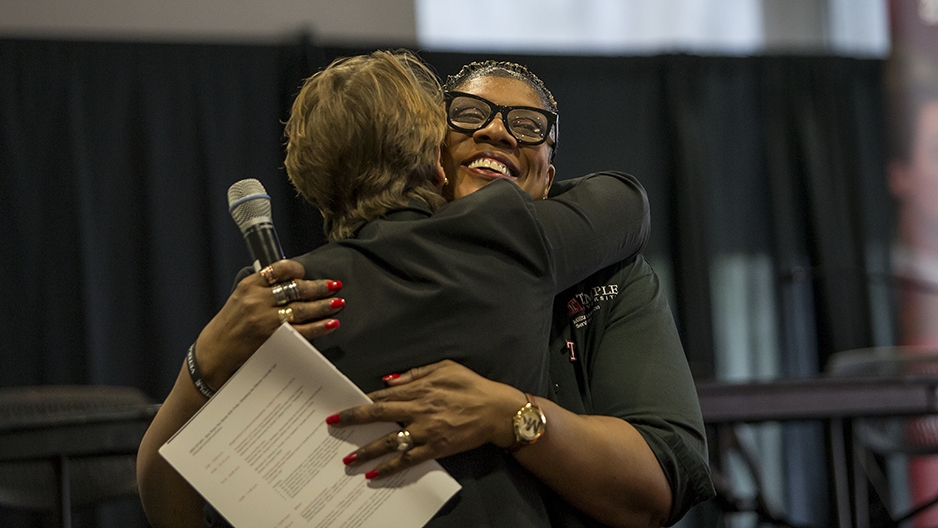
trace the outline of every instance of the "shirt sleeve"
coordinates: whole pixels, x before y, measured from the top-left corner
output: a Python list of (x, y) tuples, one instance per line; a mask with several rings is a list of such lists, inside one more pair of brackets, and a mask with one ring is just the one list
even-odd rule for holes
[[(705, 431), (695, 387), (670, 309), (655, 272), (642, 256), (629, 261), (618, 263), (596, 273), (583, 282), (559, 295), (555, 305), (552, 339), (551, 375), (555, 401), (573, 412), (617, 417), (627, 421), (638, 430), (658, 460), (672, 490), (672, 507), (668, 524), (674, 524), (693, 506), (715, 496), (709, 469)], [(572, 363), (564, 352), (565, 342), (575, 348), (578, 359)], [(570, 311), (569, 303), (578, 298), (577, 307), (586, 310)]]
[(655, 273), (643, 258), (639, 257), (634, 263), (622, 268), (621, 287), (610, 307), (601, 336), (591, 356), (590, 379), (593, 413), (621, 417), (635, 427), (645, 439), (658, 459), (671, 485), (673, 498), (670, 523), (675, 522), (693, 506), (714, 496), (707, 455), (706, 436), (695, 385), (667, 302)]

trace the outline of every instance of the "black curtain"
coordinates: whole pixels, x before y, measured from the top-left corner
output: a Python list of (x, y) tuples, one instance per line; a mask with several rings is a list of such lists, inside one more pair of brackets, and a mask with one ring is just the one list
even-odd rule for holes
[[(242, 239), (227, 212), (226, 193), (229, 184), (248, 176), (260, 179), (273, 197), (275, 219), (286, 254), (299, 254), (323, 242), (320, 217), (299, 199), (282, 171), (282, 122), (301, 80), (336, 57), (370, 50), (317, 46), (304, 38), (280, 45), (225, 45), (18, 40), (0, 40), (0, 195), (4, 203), (0, 266), (0, 386), (43, 384), (137, 385), (158, 401), (168, 393), (188, 346), (226, 298), (235, 272), (249, 261)], [(546, 82), (561, 105), (560, 142), (556, 163), (560, 180), (607, 168), (631, 172), (645, 184), (652, 203), (653, 233), (647, 252), (668, 263), (674, 286), (673, 307), (689, 360), (698, 380), (715, 376), (711, 275), (715, 254), (770, 254), (777, 272), (783, 374), (787, 376), (816, 375), (832, 352), (873, 345), (867, 272), (871, 254), (889, 247), (891, 206), (883, 179), (882, 60), (808, 56), (710, 57), (675, 55), (639, 57), (516, 56), (449, 53), (421, 53), (443, 78), (467, 62), (490, 57), (524, 62)]]

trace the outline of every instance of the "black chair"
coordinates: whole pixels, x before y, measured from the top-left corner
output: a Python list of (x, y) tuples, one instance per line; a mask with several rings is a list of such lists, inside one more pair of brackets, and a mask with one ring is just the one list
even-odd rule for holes
[(136, 450), (149, 423), (158, 408), (141, 390), (129, 387), (95, 386), (61, 386), (52, 385), (0, 389), (0, 505), (9, 508), (52, 512), (62, 526), (70, 527), (72, 507), (89, 505), (136, 494)]

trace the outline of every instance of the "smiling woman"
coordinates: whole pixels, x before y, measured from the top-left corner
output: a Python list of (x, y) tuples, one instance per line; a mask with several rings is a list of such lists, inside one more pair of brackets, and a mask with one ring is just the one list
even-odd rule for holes
[(451, 129), (446, 136), (442, 162), (451, 183), (443, 190), (448, 198), (457, 199), (468, 195), (497, 178), (509, 178), (534, 198), (545, 198), (554, 178), (555, 169), (551, 162), (557, 147), (558, 131), (557, 105), (550, 93), (537, 77), (526, 78), (523, 68), (507, 63), (470, 63), (458, 74), (449, 79), (444, 87), (447, 103), (447, 118)]
[[(566, 526), (590, 525), (596, 521), (612, 525), (635, 526), (677, 522), (691, 506), (714, 496), (709, 473), (703, 425), (692, 378), (666, 301), (662, 298), (655, 273), (639, 258), (608, 267), (556, 297), (550, 351), (553, 398), (560, 406), (549, 408), (553, 434), (547, 445), (518, 454), (517, 459), (561, 497), (552, 514), (552, 524)], [(443, 161), (449, 178), (454, 182), (453, 197), (465, 196), (503, 172), (493, 173), (491, 166), (510, 168), (508, 176), (535, 199), (548, 197), (556, 173), (552, 162), (557, 146), (557, 104), (548, 88), (529, 69), (514, 63), (487, 61), (468, 64), (445, 82), (444, 91), (483, 101), (490, 107), (488, 118), (472, 129), (453, 126), (451, 111)], [(540, 135), (522, 142), (511, 118), (518, 107), (550, 120), (538, 129)], [(558, 421), (569, 438), (557, 438)], [(554, 191), (562, 191), (569, 182), (561, 182)]]

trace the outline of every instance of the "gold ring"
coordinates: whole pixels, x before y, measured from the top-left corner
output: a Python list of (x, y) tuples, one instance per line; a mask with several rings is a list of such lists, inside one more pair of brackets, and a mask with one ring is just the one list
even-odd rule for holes
[(278, 281), (275, 275), (271, 266), (266, 266), (258, 272), (262, 277), (266, 279), (266, 280), (270, 286), (276, 285)]
[(291, 324), (294, 320), (294, 313), (292, 307), (286, 307), (278, 310), (278, 315), (281, 323), (287, 322)]
[(406, 429), (397, 433), (396, 437), (397, 443), (397, 451), (405, 452), (414, 447), (414, 442), (411, 433)]

